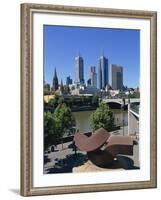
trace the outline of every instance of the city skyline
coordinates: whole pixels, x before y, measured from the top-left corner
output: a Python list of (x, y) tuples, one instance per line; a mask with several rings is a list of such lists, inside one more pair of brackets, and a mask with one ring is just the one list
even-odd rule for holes
[[(105, 56), (101, 56), (99, 60), (100, 62), (98, 73), (96, 71), (96, 67), (94, 66), (90, 66), (90, 75), (89, 79), (85, 80), (84, 77), (84, 71), (83, 58), (78, 55), (75, 59), (75, 76), (73, 79), (69, 76), (66, 77), (66, 81), (64, 84), (61, 78), (60, 80), (62, 81), (60, 83), (59, 80), (57, 76), (56, 68), (55, 67), (54, 72), (53, 81), (51, 87), (53, 86), (54, 87), (56, 81), (57, 88), (58, 90), (58, 85), (69, 85), (76, 84), (85, 85), (89, 86), (90, 85), (96, 88), (100, 89), (104, 89), (107, 87), (105, 86), (110, 86), (109, 81), (108, 83), (109, 77), (109, 71), (108, 60)], [(111, 80), (112, 78), (111, 86), (114, 90), (121, 89), (125, 86), (123, 83), (123, 67), (115, 64), (112, 64), (111, 67)], [(99, 76), (101, 77), (97, 77), (97, 73)], [(99, 83), (97, 84), (97, 78)], [(100, 73), (99, 71), (100, 69)], [(106, 76), (107, 74), (107, 78)]]
[[(83, 59), (84, 80), (86, 84), (86, 82), (91, 76), (91, 66), (96, 66), (97, 82), (98, 86), (98, 73), (100, 58), (102, 54), (99, 53), (100, 41), (95, 42), (93, 36), (103, 36), (107, 35), (107, 39), (111, 39), (111, 42), (117, 42), (113, 44), (114, 48), (106, 54), (107, 48), (106, 41), (104, 38), (104, 44), (102, 49), (104, 52), (103, 54), (107, 59), (107, 68), (108, 74), (106, 82), (111, 85), (111, 79), (110, 74), (111, 68), (111, 64), (115, 64), (120, 65), (124, 67), (124, 81), (123, 83), (129, 87), (135, 87), (139, 86), (139, 73), (140, 63), (139, 46), (140, 48), (139, 41), (140, 37), (139, 35), (139, 31), (135, 30), (127, 30), (109, 29), (73, 27), (55, 26), (48, 26), (44, 25), (44, 70), (45, 74), (44, 75), (46, 83), (52, 85), (52, 81), (54, 73), (54, 69), (56, 68), (59, 81), (62, 79), (64, 84), (66, 84), (66, 79), (69, 75), (74, 82), (76, 77), (75, 74), (75, 59), (79, 54)], [(62, 42), (62, 34), (70, 32), (70, 35), (64, 36), (68, 41), (64, 43), (64, 39)], [(71, 40), (71, 38), (78, 43), (76, 44), (68, 45)], [(82, 41), (84, 41), (83, 46), (88, 47), (86, 54), (84, 48), (82, 48)], [(122, 47), (122, 51), (118, 53), (115, 49), (117, 46), (119, 52), (119, 47)], [(89, 44), (85, 42), (89, 34), (93, 39), (88, 38)], [(119, 45), (116, 39), (116, 37), (120, 36)], [(95, 49), (93, 49), (93, 46), (90, 46), (91, 42), (95, 45)], [(77, 45), (77, 49), (79, 49), (77, 54), (73, 53), (77, 50), (75, 50)], [(121, 46), (122, 39), (126, 45)], [(59, 37), (54, 41), (54, 35)], [(127, 53), (126, 60), (123, 55)], [(128, 40), (131, 40), (132, 44), (129, 44)], [(111, 36), (111, 32), (115, 36)], [(110, 43), (107, 47), (111, 47)], [(126, 63), (130, 63), (127, 67)], [(125, 49), (124, 46), (128, 46)], [(129, 52), (131, 56), (129, 58)], [(67, 48), (69, 49), (67, 52)], [(89, 50), (92, 49), (92, 51)], [(125, 63), (125, 65), (122, 64)]]

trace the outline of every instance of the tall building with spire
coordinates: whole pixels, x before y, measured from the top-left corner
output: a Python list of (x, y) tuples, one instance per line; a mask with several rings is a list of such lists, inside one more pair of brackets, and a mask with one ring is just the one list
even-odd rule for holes
[(104, 55), (104, 53), (99, 59), (98, 75), (98, 88), (101, 89), (105, 89), (105, 88), (109, 83), (109, 77), (108, 79), (109, 75), (108, 64), (108, 60)]
[(56, 68), (55, 68), (54, 72), (53, 81), (52, 88), (54, 91), (58, 90), (59, 84), (57, 75)]
[(90, 71), (91, 85), (92, 86), (96, 88), (97, 88), (97, 78), (96, 67), (95, 66), (91, 66)]
[(83, 59), (80, 55), (79, 53), (77, 57), (75, 57), (75, 83), (82, 84), (84, 84), (84, 63)]

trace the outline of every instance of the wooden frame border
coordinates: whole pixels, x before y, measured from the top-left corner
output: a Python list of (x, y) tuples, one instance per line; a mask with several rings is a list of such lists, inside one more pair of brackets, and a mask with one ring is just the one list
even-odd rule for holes
[[(102, 191), (117, 190), (133, 189), (154, 188), (157, 186), (157, 13), (152, 11), (144, 11), (112, 9), (103, 8), (66, 6), (58, 5), (32, 4), (21, 4), (21, 195), (25, 196), (38, 195), (61, 194), (69, 193), (92, 192)], [(150, 21), (150, 135), (150, 181), (145, 181), (131, 182), (104, 184), (93, 184), (81, 185), (48, 187), (34, 188), (32, 182), (32, 126), (33, 128), (32, 115), (33, 111), (32, 106), (33, 105), (32, 98), (32, 93), (33, 91), (32, 86), (33, 84), (32, 75), (32, 18), (34, 12), (43, 13), (55, 13), (59, 14), (82, 15), (113, 17), (147, 19)]]

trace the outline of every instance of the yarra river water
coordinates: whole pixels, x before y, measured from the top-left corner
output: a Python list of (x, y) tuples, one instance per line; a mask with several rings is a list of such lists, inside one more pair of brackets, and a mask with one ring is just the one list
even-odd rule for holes
[[(83, 133), (87, 132), (91, 132), (92, 130), (90, 126), (90, 118), (91, 114), (95, 111), (81, 111), (77, 112), (74, 112), (72, 113), (75, 118), (76, 122), (76, 129), (80, 129), (78, 130)], [(127, 124), (128, 122), (128, 113), (127, 111), (123, 111), (119, 109), (110, 109), (112, 110), (114, 114), (115, 124), (117, 126), (121, 125), (122, 127), (123, 120), (124, 118), (124, 123)]]

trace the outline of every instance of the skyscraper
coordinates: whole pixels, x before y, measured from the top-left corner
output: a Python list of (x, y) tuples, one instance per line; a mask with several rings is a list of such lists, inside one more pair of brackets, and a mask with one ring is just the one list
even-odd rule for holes
[(108, 59), (103, 55), (99, 58), (99, 62), (98, 75), (98, 88), (101, 89), (105, 89), (106, 85), (108, 85), (109, 81), (108, 76), (109, 72), (108, 71)]
[(83, 59), (79, 54), (76, 58), (75, 56), (75, 70), (76, 68), (75, 75), (75, 82), (80, 84), (84, 84), (84, 63)]
[(69, 75), (66, 79), (66, 85), (68, 85), (72, 84), (72, 80)]
[(91, 86), (91, 79), (90, 77), (87, 81), (87, 86)]
[(123, 67), (112, 64), (112, 88), (115, 90), (124, 88), (123, 87)]
[(56, 69), (55, 67), (55, 69), (53, 79), (52, 89), (55, 91), (57, 90), (59, 85), (58, 80)]
[(96, 67), (95, 66), (91, 66), (90, 71), (91, 82), (91, 86), (98, 88), (97, 87), (97, 78)]

